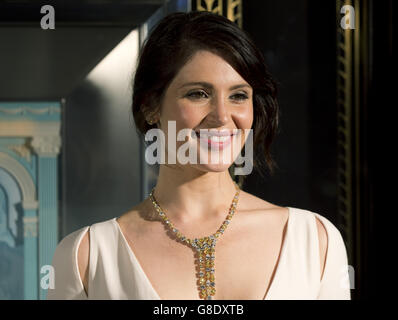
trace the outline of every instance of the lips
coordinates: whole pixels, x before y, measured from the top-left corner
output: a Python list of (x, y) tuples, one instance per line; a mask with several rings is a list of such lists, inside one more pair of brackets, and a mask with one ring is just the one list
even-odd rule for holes
[(214, 130), (201, 130), (195, 131), (197, 137), (209, 138), (221, 137), (221, 138), (225, 137), (229, 137), (237, 134), (237, 130), (235, 128), (234, 132), (233, 130), (222, 130), (218, 131)]
[(213, 149), (221, 150), (226, 147), (230, 144), (234, 136), (238, 133), (235, 129), (235, 132), (231, 130), (222, 130), (218, 131), (212, 130), (203, 130), (201, 131), (195, 131), (196, 136), (200, 139), (202, 145), (209, 147)]

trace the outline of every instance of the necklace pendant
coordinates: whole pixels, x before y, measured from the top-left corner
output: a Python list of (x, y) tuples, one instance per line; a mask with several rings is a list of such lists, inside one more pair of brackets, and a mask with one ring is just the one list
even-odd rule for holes
[(215, 243), (216, 241), (213, 236), (212, 238), (206, 237), (198, 240), (196, 243), (198, 243), (199, 279), (200, 292), (199, 295), (201, 299), (211, 300), (215, 293), (216, 292), (215, 287)]
[(212, 300), (216, 292), (215, 285), (215, 247), (217, 239), (222, 235), (229, 224), (235, 211), (239, 197), (240, 189), (238, 185), (234, 182), (236, 188), (236, 192), (228, 215), (222, 226), (220, 228), (215, 234), (199, 239), (187, 239), (182, 233), (177, 230), (160, 207), (153, 195), (154, 189), (150, 192), (149, 197), (160, 216), (166, 224), (176, 235), (179, 240), (189, 245), (195, 249), (199, 257), (198, 259), (199, 263), (199, 283), (200, 291), (199, 295), (201, 299)]

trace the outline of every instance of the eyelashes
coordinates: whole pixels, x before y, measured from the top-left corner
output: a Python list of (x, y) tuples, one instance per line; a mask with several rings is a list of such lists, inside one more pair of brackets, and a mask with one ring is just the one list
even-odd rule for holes
[[(209, 98), (209, 94), (206, 92), (202, 90), (195, 90), (197, 91), (192, 91), (187, 94), (186, 97), (192, 100), (198, 100), (205, 99)], [(247, 94), (245, 93), (236, 93), (231, 96), (233, 100), (238, 101), (244, 101), (248, 99), (249, 98)]]
[(186, 96), (187, 97), (195, 99), (207, 98), (208, 96), (208, 94), (206, 92), (202, 91), (191, 91), (193, 92), (189, 92)]

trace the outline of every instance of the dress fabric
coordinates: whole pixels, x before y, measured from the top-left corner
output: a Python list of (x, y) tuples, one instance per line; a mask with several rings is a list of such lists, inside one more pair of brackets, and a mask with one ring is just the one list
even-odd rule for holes
[[(57, 245), (53, 258), (52, 264), (55, 272), (55, 285), (53, 289), (48, 289), (47, 299), (70, 299), (85, 300), (89, 299), (114, 300), (161, 300), (159, 296), (149, 280), (123, 234), (115, 217), (108, 220), (84, 227), (69, 234)], [(340, 232), (328, 219), (317, 213), (302, 209), (289, 207), (289, 214), (286, 231), (275, 273), (264, 300), (351, 300), (348, 262), (346, 248)], [(81, 240), (88, 229), (90, 233), (88, 296), (85, 291), (79, 272), (77, 258), (78, 248)], [(328, 244), (324, 269), (322, 279), (320, 279), (320, 262), (318, 233), (316, 225), (316, 217), (322, 222), (327, 232)]]

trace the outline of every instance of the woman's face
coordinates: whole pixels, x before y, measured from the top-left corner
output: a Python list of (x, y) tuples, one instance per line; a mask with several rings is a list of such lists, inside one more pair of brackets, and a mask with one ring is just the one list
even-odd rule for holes
[[(183, 66), (170, 84), (165, 93), (160, 110), (160, 127), (166, 135), (166, 163), (168, 163), (168, 135), (168, 121), (175, 121), (177, 134), (182, 129), (191, 129), (198, 133), (202, 132), (200, 136), (193, 134), (189, 136), (183, 141), (176, 141), (176, 152), (180, 146), (188, 142), (196, 151), (196, 164), (186, 164), (199, 170), (209, 172), (218, 172), (227, 170), (241, 150), (247, 137), (244, 130), (252, 128), (253, 118), (253, 91), (251, 87), (223, 58), (208, 51), (200, 50)], [(222, 137), (215, 137), (214, 133), (227, 134)], [(177, 165), (181, 165), (177, 153), (176, 160)]]

